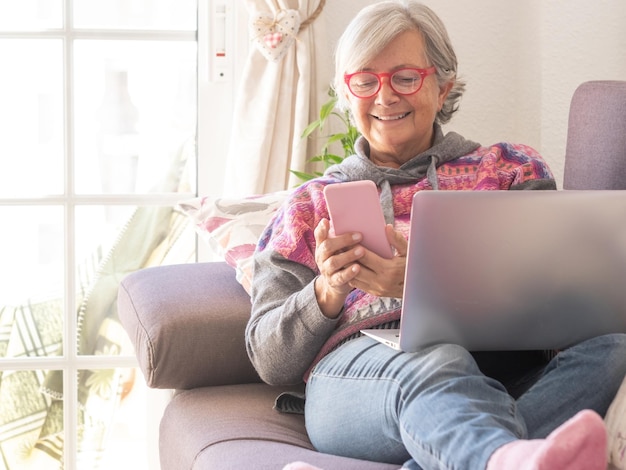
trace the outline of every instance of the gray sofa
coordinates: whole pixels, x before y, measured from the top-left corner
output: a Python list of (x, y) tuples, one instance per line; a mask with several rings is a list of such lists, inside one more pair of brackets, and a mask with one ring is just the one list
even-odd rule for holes
[[(250, 313), (250, 298), (236, 280), (234, 269), (222, 261), (148, 268), (127, 276), (119, 286), (118, 311), (122, 322), (135, 348), (140, 367), (150, 387), (177, 390), (167, 408), (160, 424), (160, 458), (162, 470), (201, 469), (280, 469), (289, 462), (303, 460), (328, 470), (396, 469), (397, 465), (361, 461), (322, 454), (315, 451), (307, 437), (302, 416), (277, 413), (273, 408), (274, 401), (281, 389), (262, 384), (245, 354), (244, 329)], [(605, 82), (587, 82), (578, 88), (572, 99), (569, 122), (564, 189), (626, 189), (626, 82)]]

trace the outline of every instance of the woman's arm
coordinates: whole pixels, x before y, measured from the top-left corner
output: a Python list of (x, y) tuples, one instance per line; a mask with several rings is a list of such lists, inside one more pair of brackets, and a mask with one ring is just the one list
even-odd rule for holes
[(332, 237), (325, 207), (314, 202), (322, 192), (320, 187), (312, 197), (310, 192), (304, 197), (295, 196), (282, 207), (277, 217), (261, 239), (254, 261), (254, 277), (252, 285), (252, 314), (246, 329), (246, 344), (249, 357), (262, 379), (268, 383), (277, 385), (298, 383), (335, 329), (343, 311), (346, 298), (353, 289), (357, 288), (377, 296), (401, 296), (403, 282), (406, 242), (402, 234), (387, 226), (389, 241), (398, 254), (391, 260), (382, 259), (360, 245), (361, 234), (347, 233)]
[(316, 299), (314, 285), (317, 274), (308, 267), (286, 259), (270, 249), (259, 252), (255, 257), (254, 281), (252, 291), (252, 314), (246, 329), (246, 345), (249, 357), (262, 379), (269, 384), (280, 385), (300, 383), (305, 372), (334, 329), (337, 321), (323, 315)]

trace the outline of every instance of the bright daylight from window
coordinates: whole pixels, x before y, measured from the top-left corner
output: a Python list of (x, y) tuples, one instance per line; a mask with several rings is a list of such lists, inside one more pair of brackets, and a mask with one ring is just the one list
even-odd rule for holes
[(195, 0), (0, 0), (0, 217), (2, 221), (0, 253), (0, 470), (31, 469), (156, 469), (155, 430), (160, 419), (158, 403), (162, 396), (152, 396), (137, 368), (133, 352), (116, 316), (117, 282), (129, 272), (153, 265), (188, 262), (195, 260), (195, 239), (191, 228), (175, 207), (178, 201), (196, 194), (197, 39), (197, 6)]

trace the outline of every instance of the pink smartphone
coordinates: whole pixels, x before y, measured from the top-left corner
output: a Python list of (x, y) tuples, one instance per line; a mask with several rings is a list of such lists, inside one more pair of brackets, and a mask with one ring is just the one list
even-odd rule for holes
[(393, 257), (393, 251), (387, 239), (385, 231), (385, 222), (377, 188), (374, 182), (369, 180), (330, 184), (323, 189), (334, 233), (338, 235), (348, 232), (359, 232), (363, 235), (362, 245), (380, 256), (388, 259)]

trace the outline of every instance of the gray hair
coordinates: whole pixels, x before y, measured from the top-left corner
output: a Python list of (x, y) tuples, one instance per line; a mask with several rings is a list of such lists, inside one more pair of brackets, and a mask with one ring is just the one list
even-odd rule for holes
[(465, 82), (457, 78), (457, 59), (446, 29), (439, 17), (428, 7), (413, 0), (392, 0), (376, 3), (361, 10), (348, 26), (339, 40), (335, 53), (335, 74), (333, 86), (338, 98), (338, 107), (344, 111), (350, 108), (344, 92), (344, 74), (350, 71), (360, 70), (373, 59), (398, 35), (410, 30), (415, 30), (421, 33), (424, 39), (427, 59), (436, 67), (436, 76), (440, 87), (451, 81), (455, 82), (436, 118), (437, 122), (443, 124), (449, 121), (458, 108), (458, 104), (465, 90)]

